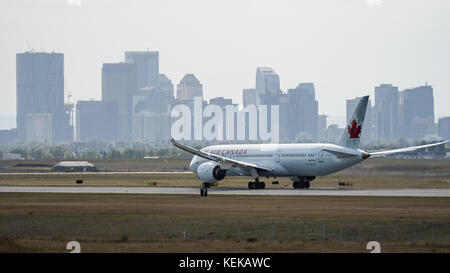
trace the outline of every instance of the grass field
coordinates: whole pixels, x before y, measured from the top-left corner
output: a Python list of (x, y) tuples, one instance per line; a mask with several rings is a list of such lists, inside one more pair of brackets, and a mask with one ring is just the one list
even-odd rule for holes
[[(71, 240), (79, 240), (85, 252), (255, 252), (366, 252), (364, 244), (373, 239), (379, 239), (385, 252), (450, 252), (450, 244), (448, 220), (450, 216), (450, 200), (445, 198), (339, 197), (245, 196), (216, 196), (212, 198), (201, 198), (197, 196), (173, 195), (67, 194), (9, 194), (1, 193), (0, 198), (0, 251), (37, 252), (65, 252), (64, 244)], [(305, 226), (310, 234), (305, 236)], [(344, 232), (338, 235), (339, 228)]]
[[(367, 252), (364, 245), (371, 240), (380, 240), (383, 252), (450, 252), (450, 198), (394, 197), (251, 196), (212, 196), (203, 199), (196, 195), (71, 194), (0, 193), (0, 252), (67, 252), (64, 245), (71, 240), (80, 240), (83, 252)], [(102, 166), (107, 173), (60, 174), (50, 172), (51, 161), (0, 161), (0, 185), (75, 185), (75, 179), (83, 179), (83, 186), (148, 186), (148, 182), (157, 182), (157, 186), (179, 186), (200, 187), (200, 181), (193, 173), (130, 174), (125, 171), (184, 171), (190, 160), (178, 159), (145, 159), (127, 160), (121, 159), (94, 162), (98, 166)], [(450, 160), (402, 160), (381, 158), (368, 160), (358, 165), (333, 175), (318, 178), (312, 182), (311, 188), (337, 188), (338, 181), (352, 183), (354, 188), (364, 189), (425, 188), (450, 189)], [(219, 187), (247, 187), (248, 177), (226, 178), (219, 183)], [(278, 186), (266, 183), (267, 187), (292, 188), (291, 181), (280, 177)], [(262, 179), (268, 183), (274, 179)], [(124, 172), (111, 174), (107, 171)]]
[[(186, 171), (189, 167), (190, 158), (151, 158), (147, 159), (141, 158), (111, 158), (107, 159), (98, 159), (86, 160), (88, 161), (96, 166), (99, 171), (106, 172), (115, 171), (113, 172), (158, 171)], [(0, 172), (18, 172), (22, 173), (31, 172), (51, 172), (51, 168), (57, 163), (61, 161), (69, 161), (71, 160), (55, 159), (49, 159), (45, 160), (10, 160), (0, 161)]]
[[(200, 186), (200, 181), (193, 173), (161, 174), (129, 174), (125, 171), (186, 171), (190, 161), (186, 159), (109, 159), (105, 161), (92, 161), (102, 170), (123, 172), (123, 174), (92, 173), (76, 174), (59, 174), (50, 172), (50, 167), (41, 167), (45, 165), (52, 166), (52, 161), (0, 161), (0, 170), (17, 173), (12, 175), (10, 174), (0, 173), (0, 185), (75, 185), (75, 180), (83, 178), (83, 185), (90, 186), (148, 186), (149, 182), (157, 182), (157, 186), (183, 186), (196, 187)], [(319, 177), (311, 183), (311, 188), (336, 188), (339, 181), (350, 183), (357, 189), (368, 189), (379, 188), (388, 189), (415, 188), (419, 189), (428, 188), (438, 189), (443, 188), (450, 189), (450, 160), (392, 159), (377, 158), (367, 160), (353, 167), (329, 176)], [(252, 179), (248, 177), (227, 177), (219, 183), (219, 187), (247, 187), (247, 183)], [(287, 178), (276, 178), (281, 183), (275, 186), (270, 183), (275, 179), (262, 179), (268, 188), (292, 187), (292, 182)], [(30, 172), (40, 172), (40, 174), (30, 174)]]
[[(67, 174), (0, 174), (0, 186), (76, 186), (76, 180), (80, 179), (84, 180), (82, 186), (149, 186), (149, 182), (157, 182), (157, 186), (163, 187), (167, 186), (188, 187), (200, 187), (201, 182), (196, 175), (191, 173), (143, 174), (110, 174), (98, 173), (72, 174)], [(343, 181), (347, 183), (351, 183), (353, 189), (446, 189), (450, 188), (450, 178), (422, 177), (418, 176), (405, 177), (382, 174), (377, 175), (345, 174), (337, 174), (328, 176), (316, 178), (311, 184), (311, 188), (338, 188), (338, 182)], [(251, 178), (247, 177), (228, 177), (218, 183), (218, 187), (246, 188)], [(292, 188), (292, 181), (288, 178), (277, 178), (279, 185), (272, 185), (271, 182), (275, 180), (262, 178), (261, 181), (266, 181), (266, 188)]]

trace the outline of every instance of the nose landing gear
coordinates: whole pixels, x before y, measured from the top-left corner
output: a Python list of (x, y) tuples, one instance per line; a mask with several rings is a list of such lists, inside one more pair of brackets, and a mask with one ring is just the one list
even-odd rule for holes
[(200, 195), (201, 197), (205, 197), (208, 196), (208, 189), (210, 186), (210, 184), (208, 183), (204, 183), (203, 182), (202, 187), (200, 190)]

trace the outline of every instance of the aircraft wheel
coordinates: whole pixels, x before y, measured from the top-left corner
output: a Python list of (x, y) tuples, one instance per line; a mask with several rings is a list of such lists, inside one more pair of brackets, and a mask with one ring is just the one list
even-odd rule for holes
[(310, 188), (310, 182), (305, 182), (305, 188), (308, 189)]
[(203, 187), (200, 189), (200, 196), (203, 197), (204, 197), (208, 196), (208, 189)]
[(262, 182), (261, 185), (261, 189), (265, 189), (265, 182)]
[(305, 186), (306, 183), (302, 181), (300, 181), (298, 186), (300, 189), (304, 189), (306, 185)]
[(299, 182), (295, 181), (293, 183), (293, 188), (297, 189), (298, 187), (299, 189)]
[(249, 190), (253, 189), (253, 182), (248, 182), (248, 188)]

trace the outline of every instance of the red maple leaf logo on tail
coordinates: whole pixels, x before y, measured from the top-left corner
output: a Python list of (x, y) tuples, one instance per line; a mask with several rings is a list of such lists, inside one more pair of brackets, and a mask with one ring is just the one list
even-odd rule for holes
[(355, 139), (360, 138), (361, 130), (361, 125), (357, 125), (356, 121), (354, 119), (351, 124), (351, 127), (349, 124), (348, 129), (348, 133), (350, 134), (350, 138), (353, 139)]

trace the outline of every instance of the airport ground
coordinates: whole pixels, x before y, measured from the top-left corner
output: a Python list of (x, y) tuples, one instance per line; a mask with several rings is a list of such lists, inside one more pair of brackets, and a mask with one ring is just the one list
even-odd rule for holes
[[(205, 199), (195, 195), (93, 194), (35, 193), (0, 193), (0, 252), (69, 252), (64, 248), (69, 240), (79, 240), (83, 252), (368, 252), (365, 247), (370, 239), (380, 240), (383, 252), (450, 252), (450, 197), (372, 197), (342, 196), (268, 196), (212, 195)], [(355, 189), (450, 189), (450, 160), (419, 160), (373, 159), (340, 173), (314, 180), (312, 188), (338, 188), (337, 181), (351, 183)], [(83, 186), (148, 186), (149, 182), (157, 182), (157, 186), (165, 187), (176, 186), (199, 187), (199, 180), (192, 173), (123, 173), (59, 174), (49, 173), (42, 161), (38, 167), (30, 167), (30, 162), (4, 163), (0, 166), (1, 171), (16, 169), (17, 174), (0, 174), (0, 186), (10, 185), (55, 186), (75, 186), (75, 179), (83, 179)], [(103, 162), (108, 171), (184, 171), (188, 161), (181, 159), (157, 159), (129, 161)], [(247, 187), (248, 178), (227, 178), (218, 187)], [(281, 183), (275, 186), (267, 182), (268, 187), (291, 188), (291, 183), (285, 179), (277, 179)]]
[[(157, 182), (157, 186), (190, 187), (199, 187), (200, 183), (197, 177), (188, 171), (189, 159), (169, 159), (118, 159), (96, 160), (89, 161), (98, 167), (102, 172), (81, 174), (68, 173), (60, 174), (51, 172), (51, 168), (58, 160), (20, 161), (0, 161), (0, 186), (26, 185), (31, 186), (66, 186), (75, 185), (76, 179), (82, 179), (85, 186), (148, 186), (150, 182)], [(433, 160), (417, 159), (399, 159), (373, 158), (365, 161), (353, 167), (335, 174), (318, 178), (311, 183), (311, 188), (338, 188), (338, 182), (350, 183), (354, 189), (450, 189), (450, 159)], [(231, 178), (227, 177), (218, 184), (219, 187), (246, 188), (251, 179), (247, 177), (235, 177)], [(267, 188), (292, 188), (292, 183), (288, 178), (264, 179)], [(278, 185), (271, 185), (273, 180), (279, 181)], [(161, 173), (137, 173), (139, 172), (163, 172)]]

